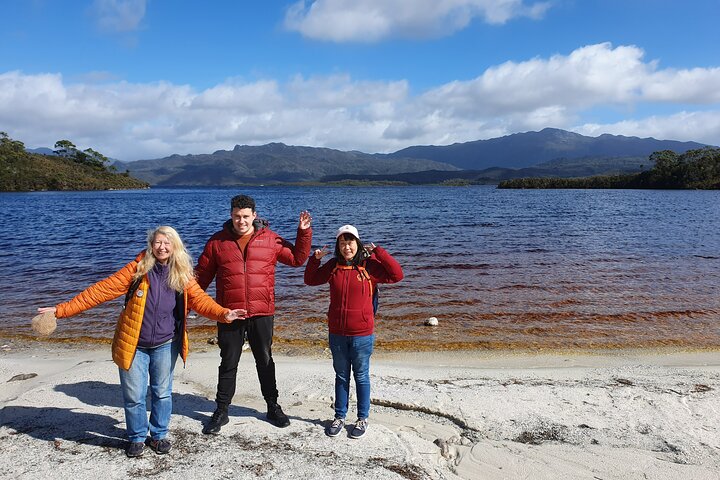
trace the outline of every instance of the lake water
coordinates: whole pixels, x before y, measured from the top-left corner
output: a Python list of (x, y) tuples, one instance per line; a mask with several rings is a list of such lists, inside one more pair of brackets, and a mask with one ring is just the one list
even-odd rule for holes
[[(272, 229), (294, 242), (299, 211), (306, 208), (313, 214), (314, 246), (333, 245), (335, 229), (348, 222), (358, 227), (362, 240), (384, 246), (399, 260), (406, 274), (401, 284), (382, 286), (376, 332), (380, 349), (518, 349), (676, 347), (720, 348), (720, 191), (554, 190), (498, 190), (490, 186), (472, 187), (261, 187), (222, 189), (156, 189), (141, 191), (1, 193), (2, 221), (0, 228), (0, 335), (31, 337), (29, 322), (38, 307), (64, 302), (87, 286), (118, 270), (143, 248), (147, 230), (163, 223), (176, 227), (196, 260), (209, 236), (229, 217), (229, 198), (240, 192), (256, 198), (259, 216), (269, 219)], [(302, 281), (303, 268), (277, 267), (276, 344), (323, 345), (326, 337), (327, 287), (306, 287)], [(53, 339), (101, 341), (111, 338), (121, 299), (61, 321)], [(212, 335), (215, 324), (202, 318), (192, 320), (192, 333)], [(439, 319), (438, 327), (424, 327), (423, 322), (432, 315)]]

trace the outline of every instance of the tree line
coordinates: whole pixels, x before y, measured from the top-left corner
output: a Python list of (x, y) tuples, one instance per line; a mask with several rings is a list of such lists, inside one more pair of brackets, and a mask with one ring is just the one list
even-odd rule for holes
[(5, 132), (0, 132), (0, 191), (72, 190), (95, 190), (148, 188), (148, 184), (131, 176), (129, 172), (117, 173), (115, 167), (109, 164), (109, 159), (101, 153), (90, 148), (81, 150), (68, 140), (60, 140), (55, 143), (54, 155), (44, 155), (27, 152), (23, 142), (13, 139)]
[(631, 189), (720, 189), (720, 148), (714, 147), (690, 150), (681, 154), (668, 150), (655, 152), (649, 156), (649, 160), (654, 166), (649, 170), (635, 174), (595, 176), (578, 178), (554, 178), (548, 177), (512, 179), (503, 181), (498, 184), (498, 188), (524, 188), (547, 189), (555, 188), (610, 189), (624, 188)]
[(70, 140), (58, 140), (54, 146), (54, 153), (59, 156), (66, 158), (83, 165), (102, 170), (107, 168), (111, 171), (115, 171), (117, 169), (113, 166), (109, 166), (109, 159), (101, 153), (90, 148), (80, 151)]

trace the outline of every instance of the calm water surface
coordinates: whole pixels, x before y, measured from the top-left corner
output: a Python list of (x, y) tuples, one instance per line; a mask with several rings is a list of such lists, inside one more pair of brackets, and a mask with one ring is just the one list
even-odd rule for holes
[[(260, 217), (268, 218), (273, 229), (293, 242), (300, 210), (307, 209), (313, 214), (314, 246), (333, 245), (336, 227), (349, 222), (357, 226), (364, 241), (384, 246), (399, 260), (407, 276), (402, 283), (382, 287), (377, 331), (379, 347), (390, 349), (521, 348), (720, 347), (720, 191), (561, 190), (498, 190), (493, 187), (384, 187), (355, 188), (307, 187), (257, 187), (238, 189), (158, 189), (135, 191), (0, 194), (3, 220), (0, 229), (0, 335), (33, 336), (28, 324), (38, 306), (58, 304), (120, 268), (142, 250), (147, 230), (163, 223), (176, 227), (196, 259), (208, 238), (229, 217), (229, 199), (238, 192), (254, 196)], [(303, 269), (278, 266), (276, 342), (303, 345), (323, 345), (326, 337), (327, 287), (307, 287), (302, 282)], [(119, 299), (72, 318), (60, 320), (54, 339), (110, 339), (121, 303)], [(211, 335), (215, 324), (202, 318), (194, 319), (194, 333)], [(430, 315), (440, 319), (438, 328), (421, 325)]]

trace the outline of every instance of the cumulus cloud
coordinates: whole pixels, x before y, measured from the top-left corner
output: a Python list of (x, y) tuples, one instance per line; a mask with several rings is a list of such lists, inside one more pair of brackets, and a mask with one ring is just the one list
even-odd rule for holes
[(232, 80), (206, 90), (195, 97), (192, 102), (193, 110), (218, 110), (222, 111), (233, 110), (239, 110), (256, 113), (282, 108), (282, 98), (276, 81), (265, 81), (249, 84), (244, 84), (239, 80)]
[[(235, 77), (203, 90), (167, 82), (136, 84), (120, 81), (84, 83), (71, 82), (57, 74), (25, 74), (15, 71), (0, 74), (0, 129), (31, 147), (52, 146), (57, 140), (68, 139), (82, 148), (92, 147), (106, 155), (123, 160), (160, 157), (176, 153), (206, 153), (240, 144), (258, 145), (272, 142), (384, 153), (419, 144), (446, 144), (490, 138), (516, 132), (555, 127), (592, 135), (609, 133), (720, 144), (720, 68), (660, 69), (656, 62), (643, 60), (643, 50), (634, 46), (613, 46), (606, 43), (582, 47), (568, 54), (505, 63), (487, 69), (474, 79), (450, 82), (416, 95), (406, 80), (384, 82), (352, 79), (349, 75), (337, 75), (248, 81)], [(632, 115), (638, 111), (651, 111), (660, 107), (667, 115)]]
[(522, 0), (300, 0), (290, 6), (286, 12), (285, 27), (313, 39), (340, 42), (374, 42), (389, 37), (429, 38), (449, 35), (466, 27), (476, 18), (491, 24), (503, 24), (515, 17), (541, 18), (550, 6), (550, 2), (536, 2), (528, 5)]
[(147, 0), (95, 0), (90, 10), (95, 17), (98, 25), (101, 30), (113, 33), (129, 32), (138, 29), (140, 24), (146, 13), (146, 6)]
[[(484, 126), (504, 124), (511, 131), (533, 130), (549, 126), (565, 128), (575, 125), (584, 113), (598, 107), (619, 110), (633, 110), (639, 105), (663, 104), (680, 106), (686, 104), (711, 105), (720, 103), (720, 68), (696, 68), (691, 70), (659, 69), (656, 62), (643, 60), (644, 52), (636, 46), (621, 46), (614, 48), (608, 42), (579, 48), (567, 55), (555, 55), (547, 59), (536, 58), (523, 62), (508, 62), (488, 69), (475, 79), (451, 82), (424, 93), (417, 100), (417, 108), (436, 118), (463, 119), (473, 123), (480, 118), (488, 119)], [(720, 142), (720, 131), (710, 122), (697, 131), (695, 138), (703, 131), (706, 139), (713, 137)], [(654, 132), (663, 132), (655, 122), (643, 122), (642, 126)], [(676, 138), (674, 134), (662, 138)]]
[(686, 141), (694, 141), (720, 147), (720, 110), (710, 111), (683, 111), (666, 116), (653, 116), (646, 118), (630, 120), (625, 120), (613, 123), (601, 124), (583, 124), (570, 128), (575, 132), (590, 136), (596, 136), (606, 133), (618, 135), (644, 137), (651, 137), (659, 139), (676, 139)]
[(444, 85), (426, 93), (422, 100), (435, 108), (451, 109), (454, 115), (478, 115), (478, 107), (483, 115), (495, 115), (512, 112), (526, 112), (560, 106), (565, 109), (577, 109), (600, 103), (625, 103), (641, 100), (641, 86), (647, 81), (655, 65), (642, 62), (643, 50), (632, 46), (622, 46), (613, 49), (609, 43), (581, 47), (567, 56), (555, 55), (548, 59), (538, 58), (519, 63), (509, 62), (490, 68), (480, 76), (469, 81), (457, 81)]
[(683, 102), (694, 104), (720, 103), (720, 68), (695, 68), (687, 70), (667, 70), (654, 73), (643, 86), (643, 96), (647, 101), (672, 102)]
[(406, 81), (388, 82), (354, 81), (347, 75), (334, 75), (327, 77), (314, 77), (309, 79), (299, 76), (294, 77), (288, 86), (288, 91), (298, 104), (310, 108), (335, 108), (339, 105), (346, 107), (353, 107), (366, 105), (373, 106), (390, 102), (394, 103), (405, 99), (409, 88)]

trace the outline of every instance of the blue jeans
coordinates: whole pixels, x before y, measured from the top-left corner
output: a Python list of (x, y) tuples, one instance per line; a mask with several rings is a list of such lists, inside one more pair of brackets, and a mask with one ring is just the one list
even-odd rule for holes
[[(179, 351), (180, 341), (174, 341), (152, 348), (137, 347), (131, 367), (126, 371), (119, 368), (121, 388), (123, 395), (127, 434), (130, 442), (144, 442), (149, 430), (151, 438), (159, 440), (167, 436), (169, 423), (172, 411), (172, 382), (174, 369)], [(150, 418), (148, 423), (146, 402), (148, 379), (151, 393), (151, 409)]]
[(370, 357), (372, 353), (374, 344), (374, 335), (362, 336), (348, 336), (329, 334), (329, 344), (333, 358), (333, 367), (335, 371), (335, 417), (344, 419), (347, 415), (349, 399), (350, 375), (352, 369), (355, 381), (357, 400), (358, 418), (368, 418), (370, 405), (370, 379), (369, 375)]

